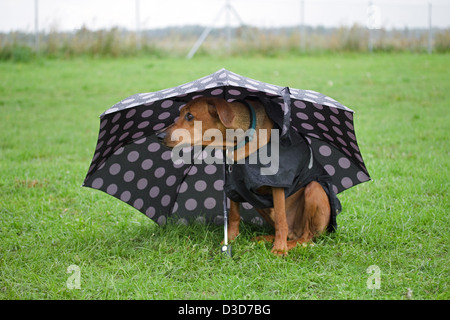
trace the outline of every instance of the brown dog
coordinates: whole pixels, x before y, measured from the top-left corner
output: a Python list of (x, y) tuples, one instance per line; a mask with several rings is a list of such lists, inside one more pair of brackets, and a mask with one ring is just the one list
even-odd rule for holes
[[(330, 224), (330, 201), (322, 185), (316, 181), (311, 181), (288, 196), (285, 192), (286, 188), (280, 187), (261, 186), (256, 191), (257, 195), (270, 196), (273, 201), (273, 207), (261, 208), (255, 208), (264, 219), (274, 227), (276, 235), (257, 238), (274, 242), (272, 252), (278, 255), (286, 255), (288, 250), (293, 249), (297, 244), (308, 242), (314, 237), (325, 231)], [(227, 129), (238, 129), (247, 130), (251, 124), (251, 114), (242, 102), (228, 102), (223, 99), (215, 98), (199, 98), (190, 102), (180, 110), (180, 116), (176, 122), (159, 134), (159, 137), (166, 146), (173, 147), (179, 144), (219, 146), (220, 147), (232, 147), (236, 145), (236, 141), (209, 139), (203, 139), (208, 129), (214, 128), (220, 131), (225, 138)], [(268, 144), (270, 139), (270, 135), (259, 135), (260, 129), (272, 130), (274, 123), (268, 116), (262, 103), (252, 99), (251, 103), (256, 117), (256, 138), (246, 144), (240, 153), (234, 152), (234, 161), (247, 157), (263, 145)], [(230, 206), (228, 232), (228, 239), (233, 240), (238, 236), (240, 220), (239, 203), (231, 199)], [(191, 133), (186, 137), (174, 139), (172, 136), (176, 129), (184, 129)], [(202, 132), (195, 133), (194, 121), (201, 121)]]

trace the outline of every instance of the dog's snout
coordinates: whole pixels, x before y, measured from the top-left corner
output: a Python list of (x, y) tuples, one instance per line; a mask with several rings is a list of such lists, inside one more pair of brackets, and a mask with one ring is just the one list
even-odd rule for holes
[(161, 131), (157, 133), (156, 134), (156, 135), (159, 141), (161, 141), (161, 142), (166, 138), (167, 134), (165, 131)]

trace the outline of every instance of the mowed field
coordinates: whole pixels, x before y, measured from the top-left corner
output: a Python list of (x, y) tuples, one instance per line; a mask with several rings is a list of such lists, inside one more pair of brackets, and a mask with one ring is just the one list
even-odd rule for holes
[[(52, 60), (42, 59), (27, 63), (0, 62), (0, 299), (368, 299), (450, 299), (449, 227), (450, 107), (450, 59), (449, 55), (377, 54), (328, 55), (315, 56), (289, 56), (281, 58), (196, 58), (192, 60), (141, 58)], [(115, 103), (135, 93), (155, 91), (188, 82), (216, 71), (222, 67), (248, 77), (275, 84), (318, 91), (332, 97), (355, 111), (355, 127), (360, 148), (373, 181), (359, 185), (339, 194), (344, 209), (338, 217), (339, 231), (319, 237), (313, 246), (298, 246), (285, 258), (270, 254), (270, 244), (252, 242), (251, 238), (271, 231), (244, 224), (241, 235), (233, 242), (233, 258), (224, 257), (219, 250), (223, 232), (221, 226), (168, 224), (162, 228), (141, 213), (118, 200), (99, 191), (81, 187), (95, 149), (99, 125), (99, 115)]]

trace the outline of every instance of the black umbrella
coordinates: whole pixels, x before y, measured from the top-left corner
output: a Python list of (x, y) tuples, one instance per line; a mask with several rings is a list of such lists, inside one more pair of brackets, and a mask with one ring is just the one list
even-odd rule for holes
[[(285, 116), (284, 123), (303, 135), (310, 145), (316, 158), (331, 176), (333, 188), (336, 194), (370, 179), (357, 144), (353, 121), (353, 111), (329, 97), (314, 91), (282, 87), (247, 78), (227, 70), (222, 69), (210, 75), (182, 85), (155, 92), (135, 94), (116, 104), (100, 116), (100, 130), (95, 153), (83, 186), (101, 190), (127, 203), (145, 214), (159, 224), (165, 224), (168, 217), (172, 217), (180, 223), (186, 224), (193, 221), (204, 223), (211, 222), (219, 224), (223, 223), (224, 213), (222, 208), (223, 190), (223, 167), (205, 160), (209, 157), (223, 158), (222, 150), (216, 150), (214, 155), (206, 153), (200, 148), (195, 147), (182, 149), (190, 156), (191, 161), (172, 161), (172, 151), (160, 143), (156, 136), (157, 132), (174, 123), (179, 114), (179, 110), (188, 102), (198, 97), (218, 97), (230, 101), (255, 96), (269, 99), (279, 105)], [(263, 224), (263, 220), (250, 204), (242, 203), (241, 216), (244, 221), (256, 224)]]

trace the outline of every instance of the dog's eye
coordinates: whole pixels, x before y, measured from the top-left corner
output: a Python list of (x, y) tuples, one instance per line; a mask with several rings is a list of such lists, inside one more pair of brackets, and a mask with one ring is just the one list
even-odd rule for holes
[(194, 117), (191, 113), (187, 112), (189, 113), (186, 113), (185, 118), (187, 121), (191, 121), (195, 118)]

